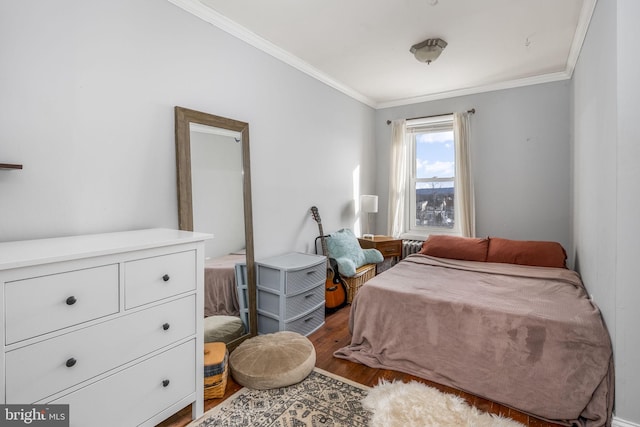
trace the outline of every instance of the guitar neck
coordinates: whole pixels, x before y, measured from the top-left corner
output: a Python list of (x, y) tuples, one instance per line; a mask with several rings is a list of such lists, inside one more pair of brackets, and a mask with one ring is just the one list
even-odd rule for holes
[(318, 222), (319, 231), (320, 235), (322, 251), (324, 256), (327, 257), (327, 265), (330, 266), (330, 263), (328, 257), (329, 257), (327, 244), (324, 235), (322, 224)]
[(312, 215), (318, 226), (321, 240), (321, 245), (323, 254), (327, 259), (327, 267), (331, 269), (331, 265), (329, 259), (329, 255), (328, 250), (320, 217), (319, 213), (316, 207), (312, 205), (311, 210)]

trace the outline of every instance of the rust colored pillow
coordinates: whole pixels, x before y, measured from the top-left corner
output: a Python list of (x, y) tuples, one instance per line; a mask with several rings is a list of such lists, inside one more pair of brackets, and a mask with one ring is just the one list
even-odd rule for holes
[(472, 238), (444, 235), (430, 235), (427, 240), (423, 243), (422, 247), (419, 253), (436, 257), (472, 261), (486, 261), (488, 249), (489, 240), (485, 238)]
[(562, 245), (556, 242), (542, 241), (532, 241), (512, 240), (493, 237), (489, 239), (489, 247), (486, 261), (490, 262), (507, 263), (534, 266), (549, 267), (566, 268), (566, 253)]

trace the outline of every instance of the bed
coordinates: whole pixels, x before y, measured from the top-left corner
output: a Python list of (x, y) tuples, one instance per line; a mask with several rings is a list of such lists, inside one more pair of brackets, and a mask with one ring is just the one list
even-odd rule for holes
[(236, 285), (235, 270), (235, 264), (246, 262), (246, 255), (241, 253), (232, 253), (232, 254), (210, 259), (205, 261), (205, 274), (204, 313), (205, 317), (217, 315), (239, 316), (240, 310)]
[[(473, 249), (475, 256), (465, 256), (464, 251), (447, 249), (446, 244), (440, 245), (445, 251), (423, 251), (409, 256), (393, 267), (370, 280), (359, 291), (352, 304), (350, 318), (351, 344), (337, 351), (335, 356), (377, 368), (398, 370), (467, 392), (559, 424), (595, 427), (611, 425), (614, 389), (611, 340), (598, 309), (591, 301), (577, 273), (561, 266), (526, 265), (527, 257), (512, 251), (490, 251), (490, 239), (473, 239), (473, 244), (487, 240)], [(549, 257), (549, 249), (543, 245), (542, 257)], [(509, 240), (496, 239), (496, 248)]]

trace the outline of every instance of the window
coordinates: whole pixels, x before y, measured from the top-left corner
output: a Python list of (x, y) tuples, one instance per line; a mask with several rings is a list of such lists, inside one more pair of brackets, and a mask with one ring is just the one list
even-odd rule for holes
[(469, 117), (475, 110), (440, 116), (409, 120), (399, 119), (391, 121), (391, 145), (390, 158), (388, 231), (391, 236), (413, 239), (422, 239), (431, 233), (446, 233), (471, 237), (475, 237), (475, 204), (471, 166), (470, 133)]
[(407, 204), (406, 213), (407, 218), (406, 223), (408, 233), (412, 235), (425, 236), (432, 233), (445, 234), (443, 233), (460, 234), (460, 228), (456, 223), (455, 183), (456, 179), (454, 130), (453, 132), (453, 114), (423, 119), (410, 120), (406, 122), (406, 139), (408, 143), (408, 175), (405, 187), (407, 193), (405, 199)]

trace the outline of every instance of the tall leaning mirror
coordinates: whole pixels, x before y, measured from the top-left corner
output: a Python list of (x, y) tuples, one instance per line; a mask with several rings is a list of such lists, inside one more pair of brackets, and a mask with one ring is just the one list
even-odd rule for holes
[(205, 245), (205, 287), (204, 294), (205, 328), (205, 340), (226, 341), (230, 350), (257, 333), (256, 294), (254, 263), (249, 145), (249, 124), (243, 122), (181, 107), (175, 107), (175, 127), (177, 170), (179, 226), (181, 230), (204, 232), (215, 235)]

